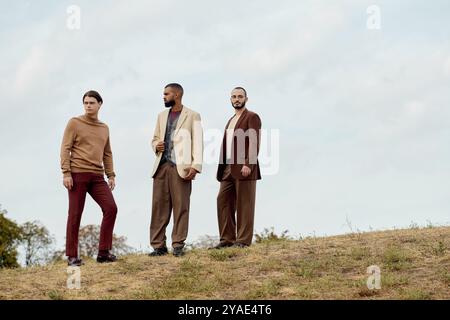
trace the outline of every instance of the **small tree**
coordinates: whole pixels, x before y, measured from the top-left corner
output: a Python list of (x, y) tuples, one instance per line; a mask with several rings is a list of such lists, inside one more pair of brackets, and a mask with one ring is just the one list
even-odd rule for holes
[(13, 221), (5, 217), (7, 210), (2, 210), (0, 205), (0, 268), (12, 268), (20, 266), (17, 261), (17, 247), (19, 244), (22, 236), (20, 227)]
[(57, 250), (53, 251), (51, 256), (50, 258), (50, 262), (53, 263), (57, 263), (64, 260), (65, 256), (65, 249), (60, 249), (62, 250)]
[(270, 241), (277, 241), (292, 240), (292, 237), (288, 235), (289, 231), (288, 230), (284, 230), (281, 234), (282, 235), (277, 235), (274, 230), (274, 227), (269, 228), (264, 228), (264, 230), (260, 233), (256, 233), (255, 236), (255, 241), (256, 243), (260, 243)]
[[(97, 255), (100, 236), (100, 226), (96, 225), (87, 225), (79, 229), (79, 252), (80, 256), (93, 257)], [(119, 255), (123, 255), (131, 253), (134, 249), (132, 247), (126, 244), (127, 238), (123, 236), (118, 236), (115, 234), (113, 234), (113, 244), (112, 253)]]
[(22, 230), (22, 245), (24, 246), (25, 254), (25, 262), (26, 266), (45, 264), (50, 261), (52, 256), (51, 247), (54, 241), (46, 227), (42, 225), (39, 221), (33, 221), (31, 222), (26, 222), (21, 226)]

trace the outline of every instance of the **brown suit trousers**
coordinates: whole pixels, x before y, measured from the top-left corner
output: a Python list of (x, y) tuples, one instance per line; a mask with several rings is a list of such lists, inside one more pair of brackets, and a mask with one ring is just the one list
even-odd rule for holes
[(220, 238), (220, 243), (233, 243), (237, 242), (242, 244), (251, 245), (253, 234), (255, 208), (256, 186), (256, 180), (242, 180), (234, 179), (226, 169), (224, 178), (220, 183), (220, 189), (217, 198), (217, 209)]
[(150, 229), (150, 243), (153, 248), (161, 248), (166, 246), (166, 228), (170, 221), (171, 213), (173, 211), (172, 247), (183, 247), (188, 233), (189, 207), (190, 205), (191, 181), (182, 179), (178, 174), (176, 166), (167, 161), (159, 166), (154, 176), (153, 186), (152, 213)]

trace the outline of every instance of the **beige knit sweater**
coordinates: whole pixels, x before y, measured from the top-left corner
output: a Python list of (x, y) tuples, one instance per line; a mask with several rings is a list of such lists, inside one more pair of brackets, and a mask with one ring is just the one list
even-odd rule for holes
[(64, 177), (71, 176), (71, 173), (84, 172), (89, 172), (102, 174), (106, 173), (108, 178), (115, 177), (113, 166), (113, 159), (109, 136), (109, 129), (107, 125), (97, 120), (92, 120), (84, 115), (72, 118), (68, 123), (65, 130), (61, 147), (61, 167)]

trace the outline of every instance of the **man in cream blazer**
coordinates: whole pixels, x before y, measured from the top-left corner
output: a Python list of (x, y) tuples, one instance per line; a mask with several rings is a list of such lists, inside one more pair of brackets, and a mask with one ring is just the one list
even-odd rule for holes
[(164, 104), (168, 109), (162, 112), (158, 116), (154, 134), (151, 145), (156, 155), (155, 163), (152, 174), (153, 182), (152, 214), (150, 228), (150, 243), (154, 250), (149, 256), (160, 256), (168, 253), (166, 242), (166, 229), (173, 211), (172, 247), (174, 256), (182, 256), (188, 229), (189, 210), (192, 181), (202, 169), (203, 153), (203, 134), (200, 115), (182, 104), (183, 89), (181, 85), (172, 82), (164, 88)]

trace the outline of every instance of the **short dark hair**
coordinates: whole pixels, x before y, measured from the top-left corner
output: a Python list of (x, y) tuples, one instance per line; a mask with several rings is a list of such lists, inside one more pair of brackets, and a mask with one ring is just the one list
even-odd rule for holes
[(84, 104), (84, 101), (85, 97), (91, 97), (96, 99), (98, 103), (103, 103), (103, 99), (102, 98), (98, 92), (93, 90), (89, 90), (91, 91), (88, 91), (84, 94), (82, 100)]
[(242, 87), (238, 87), (240, 86), (236, 87), (232, 90), (238, 89), (243, 90), (245, 94), (245, 97), (247, 97), (247, 91)]
[(181, 92), (181, 97), (184, 93), (184, 90), (182, 86), (180, 84), (176, 83), (170, 83), (166, 85), (165, 88), (172, 87), (170, 88), (174, 88), (180, 92)]

